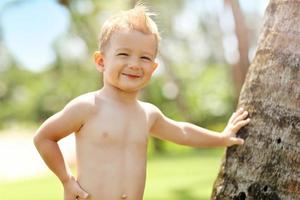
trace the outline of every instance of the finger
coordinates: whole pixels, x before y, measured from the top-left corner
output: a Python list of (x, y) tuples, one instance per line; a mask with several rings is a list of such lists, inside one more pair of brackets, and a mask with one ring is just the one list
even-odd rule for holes
[(233, 123), (231, 122), (235, 121), (236, 117), (238, 117), (244, 110), (245, 109), (241, 108), (239, 109), (235, 112), (233, 114), (231, 118), (230, 117), (231, 121), (229, 122)]
[(75, 183), (77, 183), (77, 187), (76, 192), (77, 190), (76, 195), (77, 193), (76, 199), (78, 196), (78, 199), (87, 199), (89, 195), (83, 188), (82, 190), (82, 188), (78, 182)]
[(243, 145), (244, 144), (244, 140), (240, 138), (231, 138), (232, 144), (233, 145)]
[(248, 114), (248, 113), (249, 112), (245, 111), (243, 112), (233, 120), (233, 124), (235, 124), (240, 121), (246, 118)]
[(236, 112), (234, 112), (231, 116), (229, 120), (229, 123), (232, 123), (235, 118)]
[(234, 125), (232, 131), (235, 133), (242, 127), (246, 125), (250, 122), (250, 118), (248, 118), (248, 119), (240, 121), (236, 124)]
[(78, 199), (87, 199), (89, 195), (88, 193), (82, 190), (78, 193)]
[(240, 108), (236, 111), (237, 113), (237, 115), (239, 115), (244, 112), (244, 108), (240, 107), (242, 108)]

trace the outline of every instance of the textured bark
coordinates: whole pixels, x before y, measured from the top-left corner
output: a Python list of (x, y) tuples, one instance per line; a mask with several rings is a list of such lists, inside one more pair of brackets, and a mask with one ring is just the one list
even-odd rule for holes
[(239, 131), (238, 135), (246, 140), (243, 146), (228, 148), (218, 176), (215, 183), (211, 199), (216, 200), (300, 200), (300, 0), (271, 0), (266, 11), (264, 24), (261, 35), (259, 40), (258, 47), (254, 60), (249, 69), (239, 100), (239, 107), (243, 107), (248, 110), (251, 118), (250, 124)]

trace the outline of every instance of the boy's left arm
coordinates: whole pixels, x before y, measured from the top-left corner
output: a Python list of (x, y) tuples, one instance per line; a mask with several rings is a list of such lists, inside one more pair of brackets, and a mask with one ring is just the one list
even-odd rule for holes
[(168, 118), (165, 116), (157, 109), (155, 112), (156, 116), (156, 120), (154, 122), (151, 129), (151, 135), (164, 140), (168, 140), (179, 144), (196, 147), (204, 147), (223, 146), (242, 145), (244, 142), (244, 140), (236, 137), (236, 133), (237, 133), (239, 129), (248, 124), (250, 121), (250, 119), (246, 117), (248, 116), (248, 112), (240, 109), (236, 112), (232, 114), (224, 131), (220, 133), (216, 132), (194, 125), (190, 123), (182, 122), (178, 122)]

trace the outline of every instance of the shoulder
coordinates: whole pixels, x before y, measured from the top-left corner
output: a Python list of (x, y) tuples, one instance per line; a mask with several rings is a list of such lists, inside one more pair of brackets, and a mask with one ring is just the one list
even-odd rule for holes
[(153, 127), (157, 122), (158, 121), (163, 118), (163, 114), (162, 113), (158, 107), (150, 103), (146, 102), (139, 101), (140, 104), (146, 115), (148, 120), (149, 130), (151, 131)]
[(95, 111), (96, 103), (96, 98), (97, 92), (88, 92), (90, 93), (83, 94), (77, 97), (72, 100), (64, 107), (62, 111), (65, 112), (69, 112), (73, 114), (78, 114), (82, 116), (86, 116), (86, 115), (91, 113)]
[(140, 105), (142, 106), (146, 113), (149, 117), (154, 118), (155, 121), (158, 117), (164, 116), (163, 115), (160, 109), (156, 106), (152, 104), (147, 102), (139, 101)]
[(73, 132), (77, 132), (84, 125), (86, 121), (91, 115), (95, 109), (95, 100), (96, 94), (95, 92), (84, 94), (79, 96), (70, 101), (63, 109), (46, 120), (38, 131), (52, 138), (57, 141), (61, 138), (66, 136)]

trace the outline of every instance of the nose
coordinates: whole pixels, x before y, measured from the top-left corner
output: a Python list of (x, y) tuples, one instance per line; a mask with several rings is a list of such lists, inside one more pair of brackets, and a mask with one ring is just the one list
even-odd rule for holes
[(130, 69), (135, 71), (140, 69), (140, 66), (136, 65), (129, 65), (129, 67)]
[(138, 70), (140, 68), (140, 64), (138, 59), (136, 58), (131, 58), (129, 63), (128, 64), (129, 68), (132, 70)]

